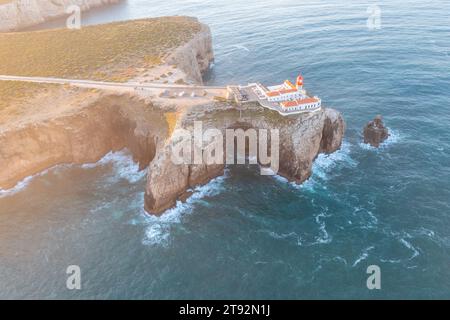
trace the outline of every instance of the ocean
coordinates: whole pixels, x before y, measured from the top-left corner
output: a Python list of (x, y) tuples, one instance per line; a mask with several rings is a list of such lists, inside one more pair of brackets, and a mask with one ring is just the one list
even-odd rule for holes
[[(193, 197), (159, 217), (149, 216), (142, 211), (146, 174), (139, 171), (126, 150), (109, 154), (98, 163), (84, 166), (66, 165), (57, 167), (23, 181), (15, 189), (0, 191), (0, 298), (91, 299), (348, 299), (450, 298), (450, 24), (450, 2), (442, 0), (418, 1), (297, 1), (177, 0), (171, 1), (130, 0), (82, 15), (85, 24), (168, 15), (194, 15), (212, 28), (216, 59), (206, 80), (208, 84), (221, 85), (257, 81), (273, 84), (304, 74), (306, 88), (322, 98), (323, 104), (341, 111), (348, 125), (342, 150), (328, 156), (322, 155), (315, 161), (312, 177), (301, 186), (293, 185), (279, 177), (260, 176), (257, 168), (250, 166), (230, 166), (224, 175), (197, 189)], [(362, 144), (362, 127), (377, 114), (381, 114), (392, 135), (378, 150)], [(77, 265), (81, 268), (82, 289), (70, 291), (66, 287), (68, 265)], [(370, 264), (379, 266), (381, 273), (381, 290), (368, 290), (366, 283)], [(56, 21), (43, 27), (61, 26), (62, 21)]]

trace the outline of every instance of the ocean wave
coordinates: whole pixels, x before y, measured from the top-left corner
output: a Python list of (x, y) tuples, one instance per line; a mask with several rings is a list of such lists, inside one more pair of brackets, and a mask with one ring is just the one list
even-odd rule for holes
[(36, 174), (29, 176), (25, 178), (19, 182), (13, 187), (9, 189), (0, 189), (0, 198), (11, 196), (18, 193), (22, 191), (29, 186), (29, 185), (34, 179), (45, 175), (52, 171), (54, 171), (63, 168), (67, 168), (71, 166), (72, 165), (68, 165), (64, 164), (66, 165), (60, 165), (54, 166)]
[[(224, 191), (224, 181), (229, 177), (229, 170), (226, 168), (224, 175), (216, 178), (203, 186), (199, 186), (192, 190), (193, 194), (184, 202), (178, 201), (175, 207), (167, 210), (160, 216), (150, 215), (143, 209), (141, 211), (142, 222), (145, 226), (145, 234), (141, 244), (145, 245), (151, 245), (168, 246), (170, 242), (170, 232), (173, 226), (182, 222), (183, 217), (192, 213), (195, 206), (199, 204), (207, 205), (204, 201), (205, 198), (217, 195)], [(132, 224), (136, 224), (135, 220)]]
[(318, 177), (323, 180), (327, 180), (329, 174), (331, 170), (336, 168), (336, 166), (341, 165), (349, 167), (357, 167), (357, 162), (350, 157), (351, 151), (351, 146), (349, 142), (344, 141), (340, 149), (335, 152), (331, 154), (320, 154), (316, 159), (313, 164), (312, 171), (312, 177)]
[(351, 157), (351, 144), (344, 140), (340, 149), (331, 154), (319, 154), (315, 160), (312, 167), (312, 173), (310, 178), (301, 184), (297, 184), (294, 182), (289, 182), (288, 179), (278, 175), (274, 175), (273, 178), (277, 181), (283, 183), (289, 183), (294, 188), (300, 190), (304, 190), (315, 193), (318, 183), (326, 189), (320, 181), (327, 181), (331, 172), (339, 166), (348, 167), (356, 167), (358, 163)]
[[(126, 150), (115, 152), (110, 152), (97, 162), (88, 164), (85, 164), (78, 166), (84, 169), (90, 169), (109, 164), (112, 164), (114, 169), (114, 175), (111, 180), (125, 179), (132, 183), (136, 183), (146, 175), (146, 170), (139, 171), (139, 165), (133, 161), (132, 155)], [(43, 171), (25, 178), (19, 182), (13, 187), (9, 189), (0, 189), (0, 198), (10, 196), (24, 190), (35, 178), (40, 177), (52, 172), (63, 169), (68, 169), (77, 166), (73, 164), (60, 164), (47, 169)]]
[(33, 178), (40, 175), (41, 174), (37, 174), (37, 175), (30, 176), (17, 183), (15, 186), (9, 189), (0, 189), (0, 198), (11, 196), (21, 191), (27, 187)]
[(114, 175), (111, 179), (111, 182), (116, 181), (123, 179), (127, 180), (131, 184), (135, 183), (139, 181), (146, 176), (146, 170), (139, 170), (139, 164), (134, 161), (132, 155), (126, 150), (123, 150), (115, 152), (110, 152), (97, 162), (96, 163), (86, 164), (80, 166), (85, 169), (90, 169), (106, 165), (112, 165), (114, 169)]

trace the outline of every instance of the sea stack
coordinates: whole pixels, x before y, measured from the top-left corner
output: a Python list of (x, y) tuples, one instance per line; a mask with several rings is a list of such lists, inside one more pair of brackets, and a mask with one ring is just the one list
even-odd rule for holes
[(371, 120), (365, 127), (363, 133), (364, 135), (364, 143), (369, 144), (374, 147), (378, 148), (382, 142), (386, 140), (389, 136), (388, 129), (384, 126), (381, 115), (377, 115), (372, 122)]

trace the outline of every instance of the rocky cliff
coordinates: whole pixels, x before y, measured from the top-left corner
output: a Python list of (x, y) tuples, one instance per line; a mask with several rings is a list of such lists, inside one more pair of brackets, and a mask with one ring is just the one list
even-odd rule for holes
[(19, 127), (14, 130), (0, 131), (0, 165), (7, 170), (0, 170), (0, 189), (7, 189), (12, 187), (27, 176), (32, 175), (59, 164), (67, 164), (72, 163), (79, 164), (96, 162), (109, 152), (128, 148), (133, 154), (135, 161), (139, 162), (141, 168), (146, 168), (155, 155), (158, 139), (167, 135), (167, 128), (162, 112), (141, 101), (134, 99), (127, 95), (120, 96), (104, 96), (79, 111), (59, 117)]
[[(139, 161), (141, 169), (146, 168), (156, 153), (158, 142), (167, 139), (169, 135), (169, 127), (165, 115), (167, 111), (164, 106), (156, 106), (148, 99), (143, 99), (133, 93), (127, 94), (118, 94), (109, 92), (97, 93), (87, 93), (82, 90), (75, 90), (64, 88), (55, 88), (43, 93), (45, 99), (39, 99), (39, 94), (34, 94), (25, 105), (10, 106), (0, 112), (0, 166), (6, 170), (0, 170), (0, 189), (9, 189), (28, 176), (33, 175), (56, 165), (71, 163), (81, 164), (95, 162), (111, 151), (127, 148), (131, 150), (136, 161)], [(174, 63), (180, 69), (178, 73), (184, 81), (201, 82), (201, 74), (206, 71), (213, 58), (211, 34), (207, 26), (201, 25), (200, 31), (165, 58), (167, 63)]]
[(111, 3), (116, 3), (121, 0), (14, 0), (6, 4), (0, 5), (0, 32), (15, 31), (45, 22), (54, 19), (66, 16), (66, 10), (72, 5), (79, 5), (82, 11), (86, 11), (92, 8), (97, 7)]
[[(206, 183), (213, 178), (223, 174), (224, 164), (174, 164), (171, 158), (173, 145), (176, 141), (172, 128), (192, 131), (194, 122), (201, 121), (204, 130), (215, 128), (223, 133), (227, 129), (276, 129), (279, 134), (279, 174), (299, 184), (309, 178), (314, 159), (321, 153), (331, 153), (340, 148), (345, 128), (343, 118), (336, 110), (324, 109), (315, 113), (284, 117), (275, 112), (256, 105), (250, 105), (241, 110), (231, 103), (211, 99), (200, 104), (183, 103), (176, 99), (141, 96), (134, 90), (129, 94), (95, 93), (87, 100), (76, 91), (67, 93), (66, 87), (47, 92), (48, 109), (37, 100), (19, 108), (14, 107), (15, 112), (24, 109), (24, 114), (14, 115), (14, 119), (3, 119), (0, 112), (0, 166), (5, 169), (0, 171), (0, 189), (8, 189), (24, 178), (59, 164), (72, 163), (78, 164), (95, 162), (112, 150), (129, 148), (142, 170), (148, 166), (148, 179), (145, 194), (145, 207), (148, 213), (158, 214), (175, 205), (176, 201), (186, 199), (193, 187)], [(208, 27), (204, 26), (193, 38), (164, 58), (166, 66), (183, 75), (186, 82), (200, 83), (213, 58), (211, 35)], [(65, 95), (73, 98), (75, 106), (66, 106)], [(176, 114), (175, 120), (170, 120), (169, 114)], [(205, 152), (205, 146), (199, 146), (200, 152)]]
[(214, 56), (212, 44), (212, 37), (210, 29), (207, 25), (202, 24), (201, 29), (193, 38), (193, 39), (177, 49), (165, 59), (167, 63), (175, 65), (186, 74), (186, 81), (196, 84), (203, 84), (203, 76), (208, 70), (214, 59)]
[[(340, 148), (345, 130), (345, 123), (340, 113), (332, 109), (325, 109), (312, 114), (295, 115), (284, 117), (275, 112), (255, 105), (240, 111), (234, 106), (225, 103), (197, 107), (185, 112), (178, 120), (177, 128), (193, 132), (194, 128), (194, 121), (201, 121), (203, 132), (209, 129), (219, 129), (222, 133), (222, 137), (226, 136), (226, 129), (239, 129), (246, 130), (250, 128), (272, 130), (277, 130), (279, 134), (279, 174), (296, 183), (302, 183), (310, 177), (313, 162), (319, 153), (332, 153)], [(184, 200), (189, 194), (189, 190), (208, 181), (213, 178), (223, 174), (224, 164), (213, 163), (208, 165), (204, 162), (195, 164), (175, 164), (172, 158), (174, 147), (178, 141), (176, 134), (174, 138), (168, 139), (149, 166), (145, 202), (147, 212), (158, 214), (175, 205), (177, 200)], [(208, 152), (206, 143), (198, 147), (201, 154)], [(224, 155), (227, 150), (223, 150)]]

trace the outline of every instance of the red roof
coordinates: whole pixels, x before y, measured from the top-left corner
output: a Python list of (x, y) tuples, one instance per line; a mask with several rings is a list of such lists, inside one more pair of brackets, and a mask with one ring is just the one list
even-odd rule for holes
[(268, 97), (269, 96), (270, 97), (278, 96), (281, 94), (277, 91), (271, 91), (266, 93)]
[(279, 94), (284, 94), (293, 93), (299, 91), (296, 89), (286, 89), (278, 91), (281, 93)]
[(295, 107), (301, 105), (312, 103), (317, 103), (319, 100), (315, 98), (304, 98), (306, 99), (301, 99), (293, 101), (288, 101), (281, 103), (282, 106), (286, 108)]

